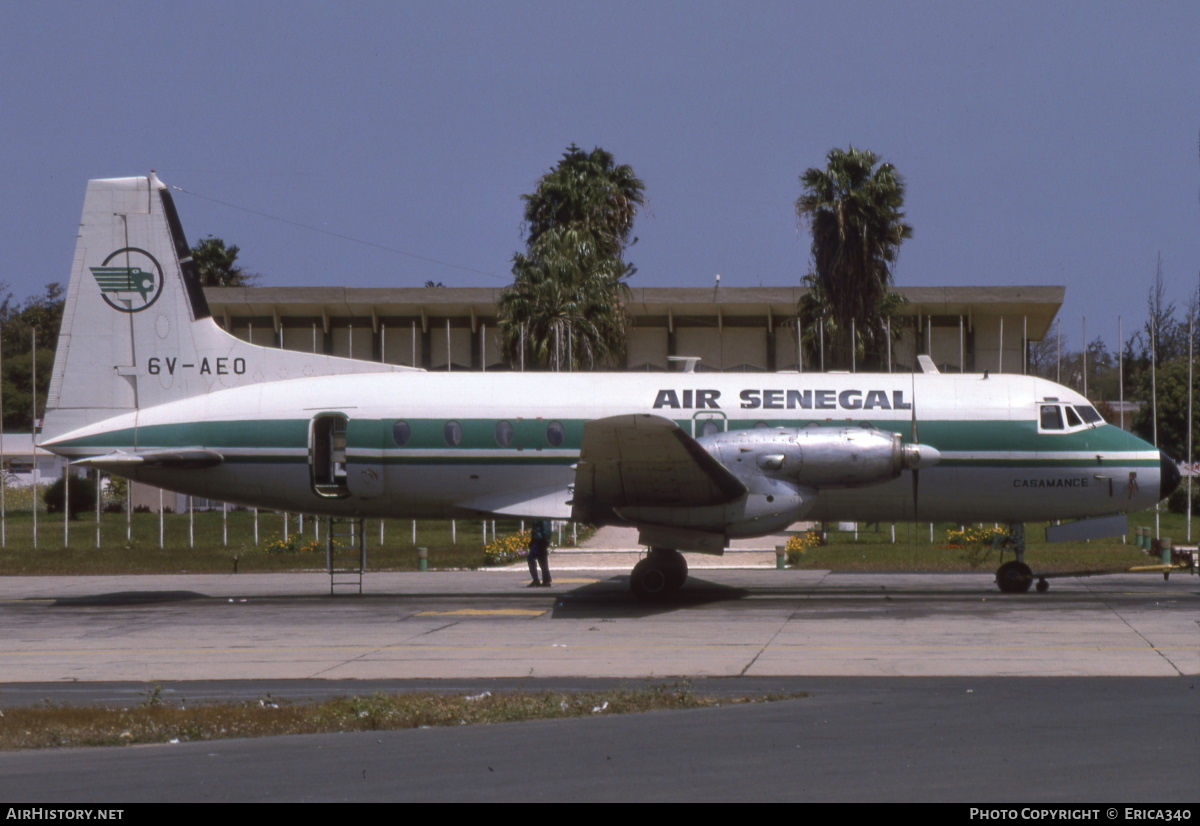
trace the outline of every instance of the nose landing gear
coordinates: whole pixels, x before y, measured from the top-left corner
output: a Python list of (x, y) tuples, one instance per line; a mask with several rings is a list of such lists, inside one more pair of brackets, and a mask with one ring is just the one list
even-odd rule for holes
[[(1031, 568), (1022, 561), (1010, 561), (1001, 565), (996, 573), (996, 584), (1003, 593), (1023, 593), (1028, 591), (1033, 583), (1034, 577)], [(1037, 590), (1045, 591), (1040, 582)]]
[[(1025, 534), (1023, 523), (1010, 523), (1009, 528), (1009, 535), (1004, 543), (1014, 551), (1016, 559), (1002, 564), (996, 572), (996, 584), (1003, 593), (1027, 593), (1034, 582), (1034, 575), (1030, 567), (1024, 562)], [(1048, 586), (1043, 578), (1038, 584), (1038, 592), (1044, 592)]]

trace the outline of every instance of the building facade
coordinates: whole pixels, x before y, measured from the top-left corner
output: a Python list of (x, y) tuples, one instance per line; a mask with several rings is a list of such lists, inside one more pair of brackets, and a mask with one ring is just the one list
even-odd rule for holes
[[(497, 323), (498, 288), (261, 288), (210, 288), (205, 291), (214, 316), (228, 331), (252, 343), (439, 370), (521, 370), (503, 358)], [(673, 370), (671, 358), (699, 357), (698, 370), (768, 372), (821, 370), (820, 357), (802, 357), (797, 304), (805, 290), (798, 287), (635, 288), (625, 308), (631, 322), (624, 370)], [(1043, 339), (1063, 302), (1065, 287), (1012, 286), (1008, 287), (909, 287), (896, 290), (907, 300), (898, 319), (890, 360), (892, 371), (914, 370), (917, 355), (929, 354), (942, 371), (1022, 373), (1026, 368), (1026, 343)]]

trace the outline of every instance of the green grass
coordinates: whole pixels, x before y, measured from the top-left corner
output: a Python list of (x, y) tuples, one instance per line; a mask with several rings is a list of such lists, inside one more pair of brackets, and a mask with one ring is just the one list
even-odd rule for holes
[(486, 692), (472, 697), (425, 692), (343, 697), (316, 703), (291, 703), (266, 696), (252, 702), (188, 704), (186, 700), (168, 704), (162, 700), (160, 688), (149, 686), (140, 705), (128, 708), (81, 707), (45, 705), (7, 709), (0, 716), (0, 750), (126, 745), (333, 732), (394, 730), (433, 726), (458, 726), (697, 708), (805, 697), (803, 693), (749, 697), (719, 698), (694, 694), (686, 684), (581, 692)]
[[(259, 512), (257, 545), (251, 511), (197, 512), (190, 524), (188, 514), (165, 514), (161, 544), (159, 515), (151, 513), (133, 513), (127, 540), (126, 514), (101, 514), (98, 548), (95, 515), (89, 514), (71, 523), (65, 544), (62, 515), (38, 514), (37, 548), (33, 542), (33, 522), (30, 512), (7, 513), (3, 527), (3, 546), (0, 550), (0, 575), (93, 575), (171, 573), (239, 573), (325, 570), (324, 546), (314, 551), (271, 552), (268, 547), (280, 544), (283, 534), (283, 514)], [(861, 525), (857, 538), (849, 532), (829, 531), (829, 544), (802, 555), (800, 568), (845, 571), (963, 571), (995, 569), (1001, 560), (997, 550), (950, 547), (946, 538), (950, 523), (935, 524), (931, 543), (928, 524), (896, 523), (893, 543), (890, 524)], [(449, 521), (417, 520), (415, 545), (412, 520), (385, 520), (383, 544), (379, 544), (380, 519), (366, 520), (368, 570), (412, 571), (418, 568), (417, 546), (427, 548), (430, 570), (474, 569), (484, 565), (481, 521), (459, 520), (453, 540)], [(1156, 562), (1134, 547), (1132, 533), (1124, 545), (1119, 538), (1088, 542), (1048, 544), (1043, 539), (1044, 524), (1028, 524), (1028, 560), (1040, 571), (1119, 569)], [(1162, 511), (1160, 534), (1172, 537), (1176, 546), (1185, 543), (1185, 516)], [(306, 517), (300, 545), (312, 544), (314, 520)], [(499, 537), (517, 531), (519, 522), (495, 522)], [(1154, 525), (1153, 511), (1132, 516), (1132, 525)], [(297, 517), (293, 514), (289, 523), (289, 539), (297, 540)], [(1200, 540), (1200, 522), (1193, 526), (1193, 537)]]
[[(829, 544), (805, 553), (797, 567), (805, 569), (872, 572), (911, 571), (915, 572), (993, 570), (1002, 562), (1000, 551), (984, 547), (955, 547), (948, 544), (947, 531), (958, 526), (951, 523), (934, 523), (931, 542), (929, 523), (896, 523), (893, 543), (890, 522), (877, 525), (861, 525), (857, 538), (850, 532), (828, 532)], [(1044, 538), (1045, 523), (1026, 524), (1027, 559), (1037, 571), (1118, 570), (1159, 562), (1137, 548), (1133, 536), (1134, 526), (1154, 526), (1153, 511), (1130, 516), (1130, 533), (1124, 542), (1118, 537), (1082, 542), (1047, 543)], [(1186, 533), (1185, 516), (1164, 511), (1160, 515), (1160, 535), (1171, 537), (1176, 546), (1184, 544)], [(1193, 519), (1193, 545), (1200, 537), (1200, 521)], [(1004, 560), (1013, 559), (1011, 552), (1005, 552)]]
[[(323, 539), (327, 530), (322, 520), (320, 546), (312, 551), (270, 552), (270, 546), (282, 544), (284, 516), (278, 513), (259, 512), (257, 542), (252, 511), (230, 511), (225, 519), (220, 511), (196, 513), (191, 521), (187, 514), (164, 514), (161, 537), (159, 514), (134, 513), (127, 529), (126, 514), (101, 514), (98, 547), (95, 515), (82, 516), (70, 524), (66, 543), (62, 515), (38, 514), (37, 548), (33, 540), (33, 519), (29, 512), (6, 515), (3, 547), (0, 551), (0, 575), (70, 575), (160, 573), (230, 573), (236, 569), (240, 573), (325, 570)], [(453, 535), (450, 521), (417, 521), (414, 545), (412, 520), (385, 520), (384, 543), (380, 545), (380, 519), (365, 520), (368, 568), (372, 570), (418, 570), (417, 547), (428, 548), (430, 569), (478, 568), (483, 564), (482, 522), (459, 520)], [(306, 516), (302, 535), (297, 530), (297, 516), (291, 516), (287, 535), (301, 545), (313, 544), (315, 520)], [(495, 522), (498, 535), (517, 530), (519, 523)]]

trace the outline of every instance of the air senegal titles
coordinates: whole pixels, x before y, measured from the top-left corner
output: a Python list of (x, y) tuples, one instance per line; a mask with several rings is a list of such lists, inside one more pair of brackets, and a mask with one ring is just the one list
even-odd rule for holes
[[(781, 409), (842, 410), (911, 410), (911, 402), (905, 400), (905, 390), (872, 390), (850, 389), (843, 390), (817, 389), (745, 389), (739, 392), (739, 406), (743, 409)], [(721, 409), (721, 391), (716, 389), (663, 389), (658, 391), (653, 405), (654, 409)]]

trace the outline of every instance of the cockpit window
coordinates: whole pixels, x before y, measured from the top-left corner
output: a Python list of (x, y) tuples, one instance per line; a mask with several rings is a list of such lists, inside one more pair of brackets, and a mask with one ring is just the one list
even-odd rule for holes
[(1073, 405), (1046, 398), (1039, 406), (1039, 431), (1044, 432), (1073, 432), (1096, 426), (1103, 423), (1103, 419), (1094, 408), (1085, 404)]
[(1041, 405), (1041, 429), (1046, 430), (1063, 430), (1063, 424), (1060, 409), (1057, 405)]

